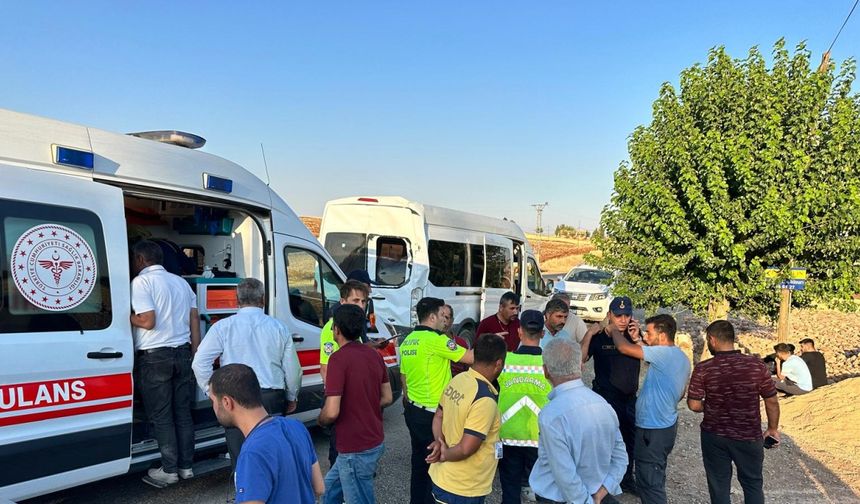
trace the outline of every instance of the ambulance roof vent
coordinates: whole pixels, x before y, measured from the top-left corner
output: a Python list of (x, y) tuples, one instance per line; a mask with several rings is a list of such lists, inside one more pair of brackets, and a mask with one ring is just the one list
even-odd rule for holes
[(153, 131), (130, 133), (128, 135), (156, 141), (175, 145), (192, 149), (197, 149), (203, 146), (207, 141), (200, 136), (189, 133), (173, 130), (163, 130), (161, 131)]

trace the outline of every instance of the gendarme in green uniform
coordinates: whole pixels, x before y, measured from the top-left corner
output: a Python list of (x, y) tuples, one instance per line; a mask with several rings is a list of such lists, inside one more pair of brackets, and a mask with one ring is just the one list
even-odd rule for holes
[(453, 340), (429, 327), (419, 325), (408, 335), (400, 346), (400, 372), (405, 375), (407, 399), (418, 405), (435, 410), (439, 403), (443, 390), (451, 379), (450, 363), (459, 361), (468, 350), (457, 345)]
[(551, 385), (544, 375), (542, 354), (539, 347), (522, 346), (514, 352), (508, 352), (502, 374), (498, 377), (499, 388), (499, 398), (498, 403), (501, 414), (500, 438), (505, 445), (538, 448), (538, 414), (548, 401)]

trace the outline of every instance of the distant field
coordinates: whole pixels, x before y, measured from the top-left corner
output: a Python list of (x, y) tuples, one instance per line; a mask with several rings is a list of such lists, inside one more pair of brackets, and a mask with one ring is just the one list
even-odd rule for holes
[(526, 234), (527, 238), (533, 247), (538, 258), (542, 273), (565, 273), (573, 267), (583, 263), (583, 255), (594, 251), (594, 246), (589, 239), (578, 239), (560, 238), (545, 236), (540, 237), (536, 234)]

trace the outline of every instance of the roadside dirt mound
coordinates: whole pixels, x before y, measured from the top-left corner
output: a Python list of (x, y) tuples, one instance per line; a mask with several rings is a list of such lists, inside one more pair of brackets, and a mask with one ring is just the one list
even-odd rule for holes
[(860, 491), (860, 461), (857, 457), (857, 451), (860, 444), (860, 410), (857, 403), (860, 386), (860, 378), (850, 378), (835, 384), (820, 388), (808, 394), (788, 398), (780, 399), (781, 420), (780, 425), (782, 431), (792, 437), (795, 443), (805, 452), (823, 463), (856, 491)]
[(321, 221), (321, 217), (301, 216), (300, 219), (313, 235), (318, 238), (320, 233)]
[(541, 236), (534, 234), (527, 234), (527, 238), (538, 256), (541, 271), (545, 274), (561, 274), (582, 263), (584, 255), (595, 250), (593, 243), (587, 239), (581, 239), (559, 238), (547, 236)]
[[(828, 378), (831, 383), (860, 376), (860, 313), (846, 313), (830, 310), (793, 310), (790, 321), (791, 332), (789, 342), (799, 348), (799, 340), (808, 337), (815, 341), (817, 349), (823, 353), (826, 359)], [(773, 346), (777, 343), (775, 326), (765, 322), (733, 317), (728, 318), (734, 324), (737, 334), (739, 347), (746, 352), (763, 356), (773, 353)], [(710, 356), (704, 346), (704, 337), (707, 321), (688, 312), (676, 314), (679, 327), (678, 332), (691, 335), (695, 363)]]

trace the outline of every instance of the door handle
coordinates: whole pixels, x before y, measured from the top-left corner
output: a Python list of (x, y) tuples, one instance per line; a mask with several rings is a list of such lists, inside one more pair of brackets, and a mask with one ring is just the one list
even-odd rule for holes
[(87, 358), (92, 359), (108, 359), (121, 358), (124, 354), (121, 352), (103, 352), (100, 351), (96, 352), (87, 352)]
[(378, 300), (384, 300), (387, 299), (383, 296), (371, 296), (371, 299)]
[(478, 291), (476, 292), (460, 291), (455, 291), (455, 295), (458, 296), (468, 296), (466, 295), (473, 296), (480, 296), (482, 292)]
[(306, 339), (305, 338), (297, 334), (292, 334), (291, 337), (293, 342), (298, 343), (302, 342)]

